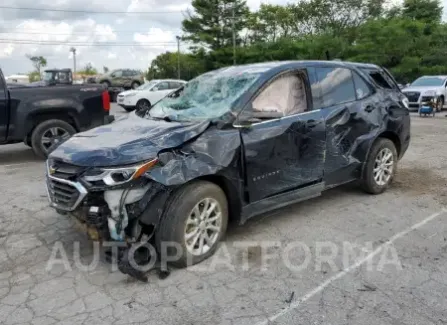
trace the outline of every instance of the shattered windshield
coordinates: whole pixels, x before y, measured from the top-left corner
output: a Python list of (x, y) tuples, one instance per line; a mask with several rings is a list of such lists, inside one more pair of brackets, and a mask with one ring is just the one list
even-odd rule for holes
[(219, 72), (213, 72), (202, 75), (188, 82), (176, 98), (167, 97), (155, 104), (149, 112), (149, 117), (156, 118), (168, 118), (172, 120), (185, 121), (217, 118), (230, 111), (233, 104), (259, 77), (260, 73), (241, 72), (237, 74), (230, 69)]

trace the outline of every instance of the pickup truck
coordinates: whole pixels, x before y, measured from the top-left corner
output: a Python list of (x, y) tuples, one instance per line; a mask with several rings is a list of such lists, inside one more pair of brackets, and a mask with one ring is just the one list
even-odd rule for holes
[(10, 87), (6, 83), (2, 72), (0, 69), (0, 145), (23, 142), (32, 148), (39, 157), (46, 158), (56, 147), (76, 133), (81, 131), (85, 131), (98, 126), (110, 123), (114, 120), (114, 116), (110, 114), (110, 101), (108, 92), (101, 85), (41, 85), (37, 86), (21, 85)]

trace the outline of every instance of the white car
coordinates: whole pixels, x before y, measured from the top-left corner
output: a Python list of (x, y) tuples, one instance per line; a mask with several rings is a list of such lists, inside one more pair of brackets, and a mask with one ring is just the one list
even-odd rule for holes
[(154, 104), (176, 89), (177, 89), (187, 83), (183, 80), (167, 79), (162, 80), (152, 80), (148, 82), (133, 90), (130, 90), (119, 93), (117, 97), (117, 104), (124, 108), (128, 112), (135, 110), (136, 108), (141, 109), (150, 108)]
[(401, 90), (407, 97), (409, 101), (409, 107), (410, 111), (417, 111), (423, 102), (435, 98), (437, 99), (436, 105), (436, 109), (438, 112), (442, 110), (446, 101), (447, 95), (447, 76), (422, 76), (416, 80), (407, 87)]

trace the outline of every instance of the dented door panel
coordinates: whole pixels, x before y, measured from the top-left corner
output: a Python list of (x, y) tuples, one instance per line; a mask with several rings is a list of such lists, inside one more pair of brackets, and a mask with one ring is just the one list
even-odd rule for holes
[(250, 202), (261, 200), (270, 196), (312, 184), (322, 179), (323, 175), (325, 143), (325, 127), (321, 112), (317, 110), (258, 124), (249, 129), (242, 131), (248, 187)]

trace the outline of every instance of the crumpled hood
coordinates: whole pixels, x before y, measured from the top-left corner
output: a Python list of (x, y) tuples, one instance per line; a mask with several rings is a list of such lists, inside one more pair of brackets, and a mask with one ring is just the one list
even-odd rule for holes
[(127, 118), (118, 119), (114, 123), (92, 129), (88, 131), (76, 134), (62, 144), (49, 155), (49, 158), (56, 158), (75, 165), (82, 166), (100, 166), (105, 167), (131, 164), (155, 158), (160, 150), (165, 149), (173, 148), (181, 145), (185, 142), (203, 133), (209, 125), (209, 121), (180, 123), (178, 122), (169, 122), (161, 120), (150, 120), (139, 117), (134, 113), (130, 113)]

